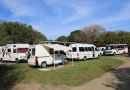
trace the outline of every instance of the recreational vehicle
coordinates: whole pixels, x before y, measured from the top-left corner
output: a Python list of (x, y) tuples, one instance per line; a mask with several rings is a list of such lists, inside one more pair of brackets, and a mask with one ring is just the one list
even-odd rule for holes
[(83, 59), (96, 58), (99, 56), (99, 52), (97, 50), (95, 45), (91, 44), (86, 44), (74, 43), (76, 44), (72, 44), (69, 46), (71, 49), (72, 50), (67, 53), (67, 58), (72, 59)]
[(67, 49), (68, 48), (62, 45), (54, 44), (37, 44), (39, 45), (35, 45), (31, 46), (30, 51), (30, 56), (31, 56), (29, 60), (28, 59), (28, 64), (32, 66), (34, 66), (47, 67), (47, 65), (48, 65), (63, 64), (64, 62), (65, 56), (66, 58), (65, 52)]
[(126, 44), (108, 44), (107, 46), (106, 44), (105, 55), (113, 55), (124, 54), (128, 54), (128, 45)]
[(1, 59), (3, 62), (6, 61), (15, 61), (13, 62), (26, 61), (28, 58), (28, 56), (29, 44), (7, 44), (7, 45), (2, 47), (2, 52)]

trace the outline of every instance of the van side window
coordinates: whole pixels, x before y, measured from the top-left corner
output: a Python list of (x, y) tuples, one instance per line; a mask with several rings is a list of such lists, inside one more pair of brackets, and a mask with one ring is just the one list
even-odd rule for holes
[(9, 52), (11, 52), (11, 49), (6, 50)]
[(35, 55), (35, 48), (32, 48), (32, 55)]
[(88, 51), (93, 51), (92, 47), (88, 47)]
[(87, 46), (86, 48), (85, 46), (85, 51), (89, 51)]
[(97, 49), (99, 48), (95, 48), (95, 51), (101, 51)]
[(82, 52), (86, 51), (85, 50), (84, 47), (79, 47), (79, 51)]
[(53, 49), (49, 49), (49, 53), (52, 54), (54, 54), (55, 53)]
[(104, 48), (102, 48), (102, 51), (104, 51)]
[(92, 51), (94, 51), (94, 47), (90, 47), (92, 48)]
[(13, 49), (13, 53), (16, 53), (16, 49)]
[(76, 52), (77, 50), (76, 46), (75, 48), (74, 46), (72, 49), (73, 52)]

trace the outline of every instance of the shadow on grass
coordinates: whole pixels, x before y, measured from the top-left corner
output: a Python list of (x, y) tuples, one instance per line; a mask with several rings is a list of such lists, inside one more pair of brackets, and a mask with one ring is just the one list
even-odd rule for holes
[[(10, 65), (0, 65), (0, 90), (11, 90), (12, 87), (19, 81), (19, 78), (22, 78), (22, 75), (19, 76), (18, 74), (23, 74), (16, 71), (15, 70), (16, 67), (13, 66), (10, 66)], [(21, 77), (20, 76), (21, 76)]]
[(113, 72), (117, 79), (117, 81), (112, 81), (110, 85), (109, 84), (105, 84), (105, 86), (114, 88), (116, 90), (130, 90), (130, 68), (119, 68), (121, 69), (113, 70)]
[(130, 90), (130, 68), (120, 68), (122, 69), (115, 70), (114, 73), (116, 77), (117, 77), (120, 82), (115, 85), (116, 87), (115, 86), (116, 90)]

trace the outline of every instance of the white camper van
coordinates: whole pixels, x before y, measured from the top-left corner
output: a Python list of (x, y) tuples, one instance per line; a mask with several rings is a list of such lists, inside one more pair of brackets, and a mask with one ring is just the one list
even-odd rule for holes
[(72, 44), (69, 46), (72, 50), (67, 53), (67, 58), (72, 59), (83, 59), (96, 58), (99, 56), (99, 52), (96, 50), (96, 46), (92, 44), (87, 44), (75, 43), (77, 44)]
[(64, 63), (65, 55), (65, 53), (63, 49), (65, 49), (63, 45), (51, 44), (40, 44), (36, 45), (33, 45), (30, 50), (30, 54), (31, 56), (29, 60), (28, 59), (28, 64), (32, 66), (34, 66), (47, 67), (47, 65), (62, 64)]
[(7, 44), (7, 45), (2, 47), (2, 55), (1, 59), (3, 62), (6, 61), (14, 61), (14, 62), (18, 61), (18, 62), (22, 60), (25, 60), (26, 61), (28, 57), (29, 44)]
[(106, 47), (105, 51), (105, 55), (111, 55), (124, 54), (128, 54), (128, 44), (107, 44)]

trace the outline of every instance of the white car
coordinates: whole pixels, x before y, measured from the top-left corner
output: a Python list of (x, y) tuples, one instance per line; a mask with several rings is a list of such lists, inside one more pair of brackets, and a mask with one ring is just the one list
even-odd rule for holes
[(111, 55), (124, 54), (128, 54), (128, 45), (126, 44), (108, 44), (107, 46), (106, 44), (105, 55)]

